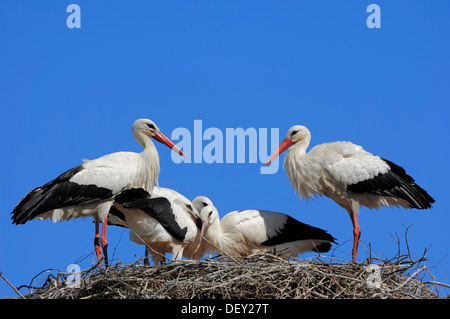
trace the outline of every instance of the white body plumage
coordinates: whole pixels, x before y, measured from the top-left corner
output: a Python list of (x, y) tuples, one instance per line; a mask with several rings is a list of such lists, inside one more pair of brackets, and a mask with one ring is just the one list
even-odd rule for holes
[[(183, 256), (183, 252), (186, 247), (193, 245), (198, 236), (198, 230), (189, 211), (190, 201), (180, 198), (172, 199), (165, 197), (121, 199), (119, 201), (118, 196), (113, 204), (119, 212), (111, 210), (110, 215), (115, 215), (114, 224), (121, 225), (130, 228), (129, 236), (131, 241), (141, 245), (145, 245), (155, 264), (159, 263), (166, 253), (172, 253), (175, 259), (180, 260)], [(130, 190), (131, 193), (136, 190)]]
[[(146, 148), (142, 153), (122, 152), (112, 153), (96, 159), (87, 161), (81, 165), (83, 169), (70, 178), (68, 181), (80, 185), (94, 185), (99, 188), (103, 188), (111, 191), (111, 195), (117, 194), (124, 189), (137, 188), (141, 187), (150, 193), (152, 192), (160, 171), (158, 154), (153, 144), (152, 147)], [(91, 216), (95, 213), (101, 221), (106, 218), (112, 203), (112, 198), (97, 201), (93, 196), (93, 203), (83, 203), (75, 205), (58, 208), (39, 215), (39, 220), (49, 218), (54, 222), (75, 218)]]
[(371, 179), (381, 174), (387, 173), (390, 168), (388, 164), (379, 157), (365, 151), (362, 147), (349, 142), (334, 142), (314, 146), (307, 154), (302, 147), (291, 147), (287, 152), (284, 163), (284, 167), (292, 186), (297, 190), (299, 195), (306, 200), (318, 195), (324, 195), (332, 199), (342, 207), (359, 212), (359, 205), (378, 209), (382, 206), (399, 205), (406, 207), (410, 206), (405, 200), (391, 197), (365, 193), (361, 194), (348, 191), (347, 186)]
[(214, 206), (207, 206), (201, 210), (200, 216), (204, 224), (202, 228), (202, 233), (206, 240), (209, 244), (208, 251), (214, 250), (232, 257), (241, 256), (246, 256), (257, 253), (267, 252), (275, 254), (285, 258), (295, 257), (307, 251), (314, 251), (325, 252), (329, 250), (334, 239), (330, 234), (323, 230), (300, 222), (287, 215), (282, 213), (260, 210), (254, 210), (234, 211), (227, 214), (220, 220), (217, 210)]

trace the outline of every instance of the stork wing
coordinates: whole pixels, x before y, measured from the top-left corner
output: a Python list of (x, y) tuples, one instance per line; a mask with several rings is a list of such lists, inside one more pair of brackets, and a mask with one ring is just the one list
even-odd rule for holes
[(386, 173), (389, 169), (389, 165), (379, 157), (372, 154), (366, 151), (361, 147), (350, 142), (336, 142), (319, 145), (313, 148), (309, 153), (312, 159), (318, 161), (324, 173), (324, 177), (337, 186), (345, 186), (355, 184), (359, 182), (373, 178), (378, 175)]
[(187, 231), (187, 227), (181, 228), (172, 209), (172, 205), (178, 205), (171, 202), (166, 198), (162, 197), (146, 199), (141, 199), (130, 202), (124, 203), (122, 207), (129, 209), (138, 209), (144, 212), (159, 222), (169, 234), (173, 236), (176, 240), (183, 241), (186, 235)]
[(358, 194), (363, 194), (365, 193), (402, 199), (407, 201), (411, 207), (421, 209), (430, 208), (434, 200), (426, 191), (416, 184), (413, 178), (407, 174), (403, 168), (387, 160), (372, 154), (364, 150), (359, 146), (349, 142), (328, 143), (326, 146), (322, 145), (315, 151), (314, 156), (320, 156), (320, 161), (325, 177), (324, 181), (333, 184), (332, 187), (339, 187)]
[(51, 181), (40, 187), (35, 188), (24, 197), (13, 210), (11, 218), (14, 224), (23, 224), (41, 214), (51, 210), (63, 207), (81, 204), (86, 204), (111, 197), (112, 193), (110, 189), (105, 188), (94, 185), (80, 185), (69, 180), (84, 169), (83, 164), (67, 171)]
[(378, 195), (404, 199), (409, 203), (412, 208), (423, 209), (431, 208), (431, 204), (435, 202), (435, 201), (425, 190), (415, 183), (414, 179), (406, 173), (406, 171), (401, 167), (385, 159), (381, 159), (389, 165), (389, 170), (385, 173), (381, 173), (374, 177), (354, 184), (348, 185), (347, 189), (356, 193), (369, 193)]
[(23, 224), (32, 219), (40, 215), (55, 209), (76, 205), (92, 203), (109, 198), (123, 190), (128, 188), (135, 187), (132, 183), (132, 179), (136, 174), (136, 164), (137, 154), (128, 152), (117, 152), (84, 163), (65, 172), (53, 180), (40, 187), (35, 188), (24, 197), (13, 210), (11, 218), (15, 224)]

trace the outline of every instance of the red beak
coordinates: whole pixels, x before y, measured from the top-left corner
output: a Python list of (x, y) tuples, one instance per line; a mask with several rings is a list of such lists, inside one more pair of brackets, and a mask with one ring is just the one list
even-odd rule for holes
[(268, 161), (265, 165), (266, 166), (269, 164), (276, 158), (284, 151), (290, 146), (292, 145), (292, 140), (288, 138), (285, 138), (282, 143), (281, 143), (277, 149), (271, 156)]
[(156, 140), (172, 149), (172, 150), (185, 157), (187, 157), (174, 143), (161, 132), (155, 132), (155, 135), (152, 137)]

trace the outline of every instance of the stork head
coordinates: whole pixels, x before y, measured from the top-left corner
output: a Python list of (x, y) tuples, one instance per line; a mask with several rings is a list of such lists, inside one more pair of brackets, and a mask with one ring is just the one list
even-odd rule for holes
[(175, 199), (174, 202), (180, 206), (183, 210), (189, 214), (199, 230), (201, 228), (201, 224), (202, 222), (200, 218), (199, 212), (195, 209), (192, 203), (186, 199), (181, 197)]
[(299, 125), (295, 125), (290, 128), (287, 133), (285, 138), (274, 153), (271, 156), (265, 166), (269, 164), (290, 146), (299, 142), (303, 140), (306, 145), (309, 145), (311, 137), (310, 131), (304, 126)]
[(192, 202), (193, 205), (199, 214), (203, 208), (207, 206), (213, 206), (213, 204), (211, 200), (208, 197), (204, 196), (197, 196)]
[(146, 145), (143, 138), (144, 134), (150, 138), (153, 138), (159, 142), (167, 146), (179, 154), (186, 157), (186, 155), (168, 138), (162, 133), (156, 124), (152, 121), (148, 119), (138, 119), (133, 123), (132, 127), (132, 131), (137, 141), (143, 145)]
[(212, 224), (216, 222), (220, 222), (220, 220), (217, 209), (213, 206), (212, 205), (210, 206), (206, 206), (201, 210), (200, 214), (201, 222), (202, 220), (202, 225), (200, 233), (200, 244), (208, 230), (211, 225)]
[(309, 139), (310, 139), (311, 135), (310, 131), (304, 126), (299, 125), (295, 125), (289, 129), (286, 135), (285, 139), (290, 139), (292, 143), (293, 144), (294, 144), (302, 140)]

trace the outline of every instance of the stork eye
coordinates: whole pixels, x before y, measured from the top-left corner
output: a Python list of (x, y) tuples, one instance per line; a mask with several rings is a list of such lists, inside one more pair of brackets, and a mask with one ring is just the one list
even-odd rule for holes
[(189, 204), (186, 205), (189, 210), (192, 210), (192, 206)]
[(207, 205), (207, 203), (206, 202), (202, 202), (203, 207), (206, 207)]
[(296, 134), (297, 132), (298, 134), (298, 130), (296, 130), (292, 132), (291, 135), (292, 136)]
[(147, 123), (147, 125), (150, 129), (155, 130), (155, 126), (153, 124)]

